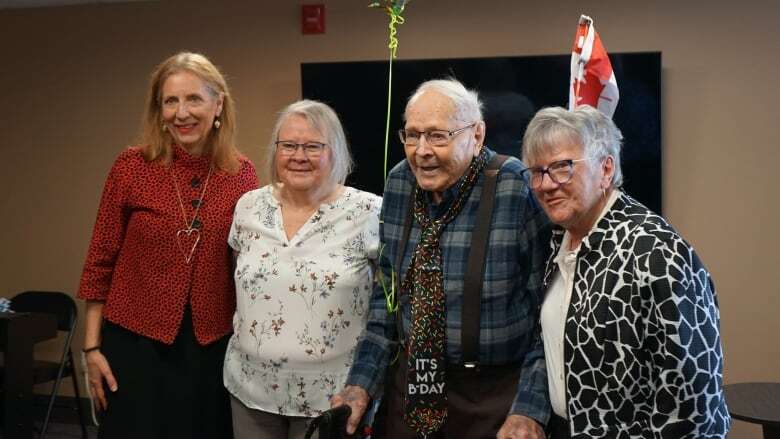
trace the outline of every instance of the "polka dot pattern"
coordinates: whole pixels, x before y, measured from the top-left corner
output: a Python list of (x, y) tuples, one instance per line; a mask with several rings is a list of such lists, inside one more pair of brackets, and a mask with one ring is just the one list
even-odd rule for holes
[(177, 242), (177, 232), (185, 227), (174, 182), (178, 184), (188, 221), (192, 219), (207, 176), (210, 164), (210, 158), (190, 156), (183, 148), (176, 147), (171, 167), (144, 160), (139, 147), (131, 147), (121, 153), (115, 162), (106, 181), (77, 296), (82, 299), (106, 301), (103, 312), (106, 319), (138, 334), (170, 344), (178, 333), (185, 307), (190, 304), (195, 334), (198, 342), (205, 345), (222, 337), (232, 331), (232, 317), (235, 310), (235, 292), (231, 270), (231, 258), (227, 241), (235, 204), (242, 194), (258, 187), (255, 169), (249, 160), (242, 157), (239, 171), (235, 176), (215, 168), (211, 176), (198, 214), (200, 239), (189, 265)]

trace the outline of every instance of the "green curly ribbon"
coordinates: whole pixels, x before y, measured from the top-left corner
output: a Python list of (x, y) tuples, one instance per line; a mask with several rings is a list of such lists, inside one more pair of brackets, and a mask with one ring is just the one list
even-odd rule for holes
[(390, 17), (390, 22), (388, 26), (389, 30), (389, 38), (390, 60), (396, 57), (396, 53), (398, 45), (397, 32), (396, 25), (404, 24), (405, 20), (401, 15), (403, 11), (403, 7), (397, 8), (391, 8), (389, 7), (386, 9)]
[[(397, 31), (397, 25), (403, 24), (405, 20), (402, 16), (405, 1), (398, 4), (389, 5), (384, 8), (390, 18), (388, 26), (389, 32), (389, 42), (388, 46), (389, 50), (388, 81), (385, 140), (384, 151), (384, 171), (383, 175), (385, 181), (387, 177), (388, 163), (389, 140), (391, 108), (393, 60), (397, 55), (398, 44)], [(378, 3), (374, 3), (373, 7), (379, 7)]]
[(388, 163), (388, 157), (391, 108), (392, 84), (392, 72), (393, 60), (396, 56), (398, 44), (396, 24), (404, 24), (404, 18), (400, 14), (403, 10), (403, 6), (398, 11), (394, 8), (386, 8), (390, 16), (389, 31), (389, 42), (388, 47), (390, 50), (388, 78), (387, 108), (386, 115), (386, 123), (384, 161), (384, 181), (387, 177)]
[[(368, 5), (373, 8), (383, 8), (390, 18), (388, 26), (389, 32), (389, 55), (388, 82), (384, 152), (383, 182), (387, 180), (388, 164), (390, 123), (391, 115), (392, 77), (392, 72), (393, 60), (396, 56), (398, 47), (397, 26), (406, 22), (402, 16), (406, 3), (411, 0), (385, 0), (384, 5), (379, 2), (374, 2)], [(389, 313), (395, 313), (398, 309), (398, 304), (396, 292), (396, 274), (395, 270), (391, 270), (390, 288), (388, 288), (383, 274), (380, 269), (377, 277), (385, 296), (386, 306)], [(383, 248), (380, 248), (380, 259)]]
[[(391, 269), (391, 277), (390, 281), (391, 285), (388, 290), (384, 275), (380, 268), (377, 273), (377, 278), (383, 290), (386, 302), (386, 307), (389, 313), (395, 313), (398, 309), (398, 303), (396, 293), (396, 271)], [(381, 261), (382, 254), (384, 249), (384, 245), (381, 245), (379, 251), (379, 258)]]
[[(383, 290), (386, 302), (386, 308), (389, 314), (397, 313), (396, 312), (399, 308), (396, 292), (396, 273), (394, 269), (391, 269), (391, 285), (389, 289), (388, 288), (385, 281), (384, 274), (380, 268), (377, 273), (377, 279)], [(400, 342), (394, 356), (390, 362), (391, 365), (395, 365), (400, 357), (401, 351), (401, 345)], [(381, 260), (382, 254), (385, 246), (382, 244), (379, 250), (379, 260)], [(403, 318), (400, 312), (396, 316), (396, 318)]]

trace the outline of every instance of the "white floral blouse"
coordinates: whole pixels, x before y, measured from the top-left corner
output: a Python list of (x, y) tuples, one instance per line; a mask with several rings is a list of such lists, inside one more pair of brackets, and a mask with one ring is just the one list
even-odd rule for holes
[(224, 367), (225, 387), (249, 408), (290, 416), (312, 417), (329, 408), (329, 398), (343, 387), (352, 361), (357, 339), (365, 325), (379, 243), (378, 232), (381, 197), (346, 186), (338, 199), (322, 205), (291, 239), (287, 239), (283, 225), (280, 202), (273, 195), (271, 185), (244, 194), (238, 202), (228, 240), (231, 247), (239, 253), (235, 273), (237, 309), (233, 319), (234, 333), (228, 345)]

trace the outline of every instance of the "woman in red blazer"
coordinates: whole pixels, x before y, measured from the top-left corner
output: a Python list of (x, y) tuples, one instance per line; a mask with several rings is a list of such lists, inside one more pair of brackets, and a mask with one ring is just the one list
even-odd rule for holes
[(119, 153), (106, 182), (77, 296), (86, 301), (86, 327), (84, 343), (91, 393), (102, 412), (100, 438), (231, 437), (229, 399), (222, 383), (222, 365), (236, 302), (227, 239), (236, 200), (244, 193), (259, 186), (253, 165), (234, 146), (235, 120), (234, 103), (222, 74), (205, 56), (192, 53), (180, 53), (165, 60), (152, 73), (143, 122), (143, 143)]

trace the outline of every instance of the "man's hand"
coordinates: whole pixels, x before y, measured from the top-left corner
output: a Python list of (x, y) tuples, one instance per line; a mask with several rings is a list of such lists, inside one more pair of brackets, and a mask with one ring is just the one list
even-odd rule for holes
[(331, 408), (346, 404), (350, 406), (351, 410), (351, 414), (347, 423), (347, 433), (351, 435), (354, 433), (367, 408), (370, 401), (369, 395), (362, 387), (356, 386), (346, 386), (344, 390), (338, 394), (334, 395), (330, 400)]
[(541, 426), (534, 420), (528, 417), (520, 415), (509, 415), (496, 436), (497, 439), (545, 439), (546, 436)]

